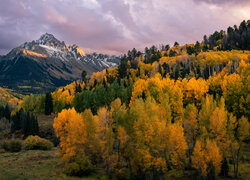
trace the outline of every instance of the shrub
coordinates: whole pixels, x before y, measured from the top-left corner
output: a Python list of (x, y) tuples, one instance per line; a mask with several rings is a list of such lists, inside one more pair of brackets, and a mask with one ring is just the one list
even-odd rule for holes
[(9, 141), (5, 141), (2, 143), (2, 147), (5, 151), (12, 152), (18, 152), (22, 150), (22, 144), (20, 140), (7, 140)]
[(3, 149), (0, 149), (0, 154), (3, 153), (7, 152)]
[(53, 146), (53, 144), (48, 140), (41, 138), (38, 136), (31, 136), (33, 135), (29, 136), (25, 139), (24, 144), (24, 148), (27, 150), (51, 150)]
[(179, 170), (175, 169), (168, 171), (165, 175), (164, 177), (167, 179), (181, 179), (182, 176), (183, 178), (183, 172)]
[(127, 180), (131, 179), (130, 173), (131, 174), (128, 168), (123, 168), (121, 169), (117, 172), (117, 179), (122, 180)]
[(79, 157), (76, 157), (74, 162), (68, 163), (66, 165), (64, 171), (67, 175), (72, 176), (86, 176), (91, 174), (94, 170), (94, 168), (91, 162), (88, 157), (83, 158)]

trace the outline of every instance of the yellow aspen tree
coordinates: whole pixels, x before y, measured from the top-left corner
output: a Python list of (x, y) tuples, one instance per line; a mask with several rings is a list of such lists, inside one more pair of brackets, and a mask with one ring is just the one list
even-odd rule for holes
[(222, 158), (222, 156), (220, 153), (220, 151), (215, 141), (210, 141), (208, 138), (207, 140), (200, 141), (202, 140), (197, 140), (195, 145), (192, 157), (192, 166), (196, 169), (201, 173), (201, 176), (206, 177), (208, 174), (213, 172), (213, 169), (215, 172), (217, 176), (220, 171)]
[(166, 94), (162, 95), (160, 98), (159, 111), (158, 115), (161, 121), (165, 121), (167, 125), (168, 124), (171, 123), (172, 119), (171, 112), (171, 108), (169, 100), (169, 96)]
[(101, 149), (100, 151), (99, 140), (97, 134), (97, 129), (98, 119), (95, 115), (94, 117), (90, 109), (86, 109), (82, 114), (83, 120), (85, 125), (86, 137), (85, 152), (89, 154), (93, 161), (97, 161), (97, 163), (100, 159)]
[(173, 163), (173, 165), (177, 167), (178, 168), (183, 169), (185, 164), (186, 156), (187, 144), (184, 135), (184, 131), (183, 127), (179, 124), (177, 123), (173, 123), (175, 124), (169, 124), (168, 127), (169, 134), (168, 139), (169, 150), (171, 154), (171, 159)]
[(191, 157), (192, 161), (192, 166), (200, 172), (203, 177), (207, 176), (207, 172), (208, 164), (207, 166), (208, 158), (206, 155), (205, 147), (203, 142), (199, 140), (197, 140), (194, 148), (192, 158)]
[(215, 141), (211, 141), (208, 139), (206, 143), (206, 157), (207, 155), (209, 160), (208, 162), (213, 166), (209, 168), (211, 169), (209, 170), (208, 168), (208, 172), (212, 172), (210, 171), (214, 170), (217, 176), (220, 172), (221, 168), (222, 156), (220, 152), (220, 150)]
[(250, 125), (247, 118), (243, 116), (238, 121), (237, 128), (235, 130), (236, 132), (234, 133), (235, 137), (234, 136), (232, 142), (231, 146), (231, 150), (234, 167), (234, 176), (237, 177), (238, 175), (239, 160), (242, 148), (242, 147), (244, 144), (244, 142), (243, 141), (249, 138), (249, 129)]
[(147, 176), (148, 177), (152, 175), (151, 173), (154, 172), (154, 174), (160, 175), (167, 170), (166, 159), (167, 143), (166, 138), (167, 140), (166, 132), (167, 134), (166, 124), (166, 120), (161, 120), (158, 115), (159, 109), (159, 105), (151, 98), (147, 98), (145, 102), (141, 99), (137, 99), (131, 108), (131, 113), (133, 114), (134, 118), (133, 131), (132, 129), (131, 141), (132, 147), (129, 147), (130, 151), (130, 160), (131, 170), (136, 174), (143, 177)]
[(194, 147), (196, 140), (196, 139), (198, 135), (198, 128), (197, 113), (198, 113), (196, 108), (193, 104), (189, 104), (186, 108), (185, 110), (184, 117), (184, 132), (185, 136), (189, 149), (189, 161), (191, 164), (191, 153)]
[(211, 95), (207, 95), (206, 98), (203, 98), (200, 113), (199, 111), (198, 120), (199, 124), (198, 125), (199, 133), (202, 136), (208, 137), (207, 127), (209, 127), (210, 121), (210, 117), (216, 107), (216, 103)]
[(226, 125), (227, 127), (226, 112), (224, 109), (217, 107), (213, 112), (210, 117), (209, 132), (209, 134), (210, 138), (216, 140), (221, 150), (221, 152), (226, 153), (226, 150), (227, 152), (229, 142), (228, 141)]
[(54, 119), (54, 123), (53, 125), (56, 135), (60, 140), (60, 154), (63, 160), (67, 162), (74, 161), (75, 158), (80, 156), (81, 158), (85, 157), (85, 153), (84, 149), (87, 138), (87, 134), (85, 130), (85, 125), (82, 116), (76, 112), (74, 108), (71, 109), (66, 110), (64, 110), (60, 113), (57, 115), (59, 116)]
[(98, 119), (97, 128), (97, 132), (99, 140), (101, 151), (101, 155), (104, 162), (104, 165), (106, 170), (108, 174), (115, 169), (114, 168), (115, 163), (117, 163), (117, 158), (115, 154), (113, 154), (114, 135), (113, 130), (113, 122), (112, 113), (109, 111), (108, 111), (106, 107), (103, 107), (99, 109), (97, 113)]
[(207, 83), (204, 79), (200, 78), (197, 81), (195, 78), (191, 78), (186, 85), (185, 87), (184, 85), (184, 100), (185, 104), (188, 104), (195, 103), (196, 106), (200, 106), (201, 105), (201, 101), (204, 95), (204, 94), (208, 92), (208, 87)]
[[(127, 150), (128, 152), (128, 145), (129, 137), (126, 131), (122, 126), (118, 126), (117, 132), (118, 148), (118, 168), (120, 169), (124, 168), (128, 166), (128, 164), (126, 160), (127, 159), (129, 159), (129, 156)], [(118, 173), (119, 175), (119, 170)]]
[(112, 114), (113, 121), (114, 125), (114, 129), (115, 127), (117, 132), (117, 126), (120, 125), (126, 126), (128, 124), (127, 117), (127, 110), (125, 104), (122, 105), (121, 100), (119, 98), (115, 99), (111, 104), (110, 107), (110, 111)]

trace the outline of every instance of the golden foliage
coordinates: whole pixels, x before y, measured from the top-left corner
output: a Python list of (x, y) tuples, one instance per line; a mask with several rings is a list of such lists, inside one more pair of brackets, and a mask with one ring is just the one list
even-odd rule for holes
[(218, 147), (214, 141), (210, 141), (208, 138), (205, 142), (198, 140), (196, 142), (193, 153), (192, 158), (192, 164), (194, 168), (200, 171), (202, 176), (207, 176), (207, 174), (211, 172), (212, 169), (214, 169), (217, 175), (220, 172), (222, 157), (221, 155)]
[(84, 154), (84, 146), (86, 142), (86, 140), (87, 134), (85, 130), (85, 125), (82, 116), (76, 112), (74, 108), (70, 109), (66, 110), (67, 109), (61, 110), (63, 111), (57, 115), (59, 116), (55, 118), (53, 126), (56, 134), (56, 136), (60, 138), (60, 154), (65, 161), (69, 161), (77, 155), (82, 154)]
[[(53, 92), (52, 95), (54, 101), (61, 101), (65, 104), (71, 104), (74, 98), (75, 92), (75, 87), (77, 82), (72, 82), (72, 83), (64, 87), (59, 88), (58, 90)], [(85, 86), (84, 82), (81, 82), (80, 85), (83, 90), (84, 85)]]
[(168, 143), (170, 149), (171, 157), (173, 163), (176, 167), (181, 169), (184, 168), (185, 158), (186, 156), (187, 144), (185, 140), (184, 134), (184, 130), (182, 126), (180, 124), (176, 123), (174, 124), (169, 124), (168, 129), (169, 132)]

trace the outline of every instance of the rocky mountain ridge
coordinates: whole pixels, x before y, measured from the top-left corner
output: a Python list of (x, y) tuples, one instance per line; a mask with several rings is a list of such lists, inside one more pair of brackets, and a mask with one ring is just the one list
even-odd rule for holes
[(84, 70), (90, 75), (94, 72), (119, 65), (120, 57), (94, 53), (87, 54), (76, 44), (67, 46), (65, 42), (57, 39), (51, 34), (45, 33), (37, 41), (27, 42), (13, 49), (5, 56), (0, 56), (0, 85), (29, 93), (30, 89), (37, 89), (37, 92), (42, 92), (52, 90), (59, 86), (62, 86), (75, 80), (80, 79), (81, 72)]

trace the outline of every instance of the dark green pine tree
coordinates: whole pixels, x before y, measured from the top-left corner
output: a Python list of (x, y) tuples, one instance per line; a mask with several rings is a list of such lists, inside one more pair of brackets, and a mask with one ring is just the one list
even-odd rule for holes
[(171, 57), (176, 56), (177, 52), (172, 50), (172, 48), (169, 53), (169, 57)]
[(174, 46), (178, 46), (179, 44), (180, 43), (176, 42), (175, 41)]
[(106, 82), (104, 77), (103, 79), (103, 83), (102, 83), (105, 88), (107, 87)]
[(4, 112), (4, 117), (9, 120), (10, 120), (11, 113), (10, 108), (8, 105), (8, 103), (5, 107)]
[(224, 177), (228, 177), (229, 169), (228, 163), (226, 158), (224, 158), (221, 165), (221, 170), (220, 175)]
[(3, 116), (4, 118), (4, 112), (5, 108), (2, 106), (0, 106), (0, 120)]
[(45, 102), (45, 113), (46, 115), (50, 115), (53, 111), (53, 99), (51, 93), (46, 93)]
[(86, 85), (87, 77), (87, 72), (84, 70), (83, 70), (81, 75), (82, 79), (82, 80)]
[(118, 67), (118, 72), (119, 76), (121, 79), (127, 76), (128, 64), (128, 60), (124, 57), (122, 57), (120, 65)]
[(76, 81), (75, 86), (75, 94), (78, 93), (82, 92), (82, 89), (80, 83), (78, 84)]
[(98, 83), (96, 79), (94, 81), (94, 85), (92, 86), (96, 87)]
[(142, 98), (145, 102), (146, 99), (146, 96), (144, 90), (142, 93)]
[(37, 118), (34, 114), (31, 114), (31, 118), (32, 128), (32, 135), (39, 135), (39, 127), (38, 123)]
[(11, 131), (12, 133), (16, 131), (16, 130), (20, 130), (21, 129), (20, 116), (20, 112), (15, 112), (17, 113), (12, 116), (11, 117)]
[(161, 65), (162, 64), (159, 64), (158, 68), (158, 72), (162, 75), (160, 76), (163, 76)]
[(26, 137), (30, 135), (32, 135), (32, 124), (31, 119), (29, 111), (26, 115), (25, 120), (23, 132), (24, 136)]

